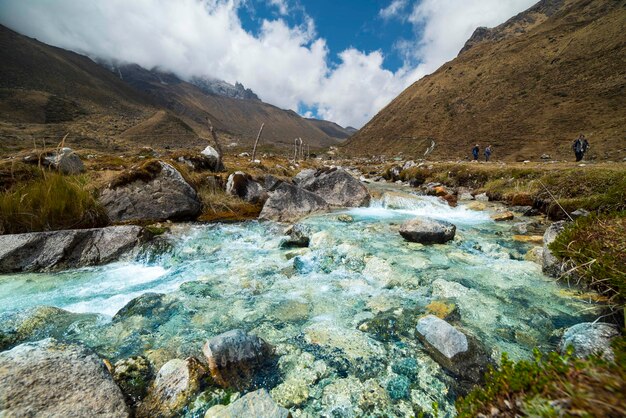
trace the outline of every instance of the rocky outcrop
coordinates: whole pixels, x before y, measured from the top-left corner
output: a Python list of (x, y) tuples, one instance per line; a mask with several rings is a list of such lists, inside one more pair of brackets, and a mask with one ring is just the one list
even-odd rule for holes
[(269, 197), (264, 206), (259, 216), (260, 219), (288, 222), (294, 221), (311, 213), (327, 211), (329, 207), (328, 203), (321, 197), (311, 192), (285, 182), (279, 182), (269, 193)]
[(113, 380), (102, 360), (82, 346), (62, 344), (51, 338), (37, 342), (20, 345), (11, 350), (0, 353), (0, 416), (26, 416), (89, 417), (100, 416), (113, 417), (129, 417), (122, 393)]
[(294, 178), (294, 182), (300, 187), (316, 194), (324, 198), (330, 205), (338, 207), (357, 207), (366, 206), (369, 204), (371, 197), (366, 187), (344, 170), (337, 168), (321, 169), (316, 171), (310, 170), (306, 170), (300, 173)]
[(273, 355), (273, 348), (263, 340), (255, 335), (247, 334), (242, 330), (235, 329), (213, 337), (204, 344), (203, 351), (208, 361), (210, 373), (215, 382), (223, 387), (244, 388), (248, 386), (253, 378), (255, 373), (266, 365)]
[(231, 404), (227, 406), (217, 405), (207, 411), (205, 418), (233, 418), (246, 417), (269, 418), (287, 418), (291, 416), (288, 410), (276, 404), (272, 399), (266, 389), (262, 389), (248, 393)]
[(444, 368), (459, 378), (462, 389), (466, 389), (471, 385), (481, 381), (489, 363), (489, 359), (484, 349), (476, 340), (466, 335), (445, 321), (433, 315), (427, 315), (418, 321), (416, 329), (417, 335), (424, 345), (431, 356)]
[(605, 323), (581, 323), (568, 328), (565, 332), (559, 344), (558, 349), (561, 354), (565, 353), (568, 347), (572, 346), (574, 355), (581, 358), (587, 357), (593, 354), (597, 354), (609, 360), (614, 360), (614, 353), (611, 347), (611, 340), (619, 335), (619, 331), (616, 325)]
[(294, 224), (285, 230), (284, 234), (288, 236), (288, 238), (283, 240), (280, 245), (281, 248), (308, 247), (310, 242), (311, 230), (306, 225), (300, 224)]
[(555, 241), (556, 237), (564, 230), (566, 222), (564, 221), (560, 221), (552, 224), (545, 232), (543, 238), (542, 268), (543, 272), (548, 275), (554, 277), (558, 277), (562, 272), (562, 262), (556, 257), (553, 254), (549, 248), (550, 244)]
[(427, 245), (432, 244), (443, 244), (453, 239), (456, 231), (456, 226), (448, 222), (422, 219), (413, 219), (402, 224), (399, 231), (405, 240), (419, 243)]
[(151, 237), (150, 233), (138, 226), (114, 226), (103, 228), (41, 232), (7, 235), (0, 235), (0, 273), (32, 271), (42, 271), (66, 268), (74, 268), (107, 263), (134, 252)]
[(139, 178), (133, 181), (103, 190), (100, 197), (100, 202), (104, 207), (110, 219), (115, 222), (134, 221), (187, 220), (195, 219), (201, 211), (202, 205), (195, 191), (175, 168), (165, 162), (159, 162), (150, 179)]
[(198, 360), (194, 358), (189, 358), (185, 360), (177, 359), (170, 360), (162, 366), (158, 373), (154, 382), (150, 388), (147, 396), (141, 403), (137, 409), (136, 416), (139, 418), (145, 417), (166, 416), (177, 416), (187, 404), (193, 396), (198, 394), (202, 386), (202, 379), (206, 374), (206, 370)]
[(236, 196), (252, 204), (263, 203), (267, 200), (268, 196), (266, 189), (258, 182), (253, 179), (250, 175), (240, 171), (237, 171), (229, 176), (226, 185), (226, 192), (234, 196)]

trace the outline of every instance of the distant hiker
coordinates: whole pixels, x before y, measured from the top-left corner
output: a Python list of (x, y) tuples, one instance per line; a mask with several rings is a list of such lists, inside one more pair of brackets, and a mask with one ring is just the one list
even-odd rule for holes
[(485, 161), (488, 162), (490, 157), (492, 153), (491, 145), (488, 145), (485, 150), (484, 153), (485, 157)]
[(589, 144), (587, 140), (583, 134), (580, 134), (578, 138), (573, 142), (572, 147), (573, 150), (575, 154), (576, 159), (576, 163), (577, 162), (581, 161), (584, 155), (589, 147)]
[(473, 158), (476, 162), (478, 160), (479, 152), (479, 144), (476, 144), (474, 148), (472, 150)]

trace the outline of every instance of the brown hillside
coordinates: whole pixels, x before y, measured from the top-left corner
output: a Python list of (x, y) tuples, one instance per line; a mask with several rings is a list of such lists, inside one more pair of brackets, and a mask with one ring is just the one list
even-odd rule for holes
[(414, 83), (344, 144), (346, 152), (363, 155), (389, 155), (422, 156), (432, 139), (437, 143), (431, 156), (435, 159), (466, 158), (475, 142), (481, 144), (481, 151), (489, 143), (493, 145), (495, 158), (523, 160), (539, 158), (544, 152), (555, 158), (570, 158), (570, 144), (579, 133), (585, 133), (592, 146), (589, 157), (620, 160), (626, 155), (626, 3), (622, 0), (545, 0), (494, 29), (478, 28), (457, 58), (445, 64), (434, 73)]

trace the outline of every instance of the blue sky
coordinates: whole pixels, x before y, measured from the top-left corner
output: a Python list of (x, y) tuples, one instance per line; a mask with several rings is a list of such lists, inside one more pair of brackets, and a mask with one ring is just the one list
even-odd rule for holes
[(173, 72), (183, 78), (198, 76), (217, 78), (232, 83), (238, 81), (252, 89), (265, 101), (286, 109), (293, 109), (305, 116), (314, 116), (359, 128), (412, 83), (455, 57), (475, 28), (479, 26), (493, 27), (531, 6), (536, 0), (134, 0), (0, 0), (0, 23), (43, 42), (100, 59), (132, 63)]

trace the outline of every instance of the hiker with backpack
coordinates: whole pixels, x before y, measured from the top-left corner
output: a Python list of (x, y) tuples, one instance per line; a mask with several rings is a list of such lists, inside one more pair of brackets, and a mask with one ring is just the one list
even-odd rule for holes
[(578, 138), (573, 142), (572, 147), (573, 150), (575, 154), (576, 159), (576, 163), (577, 162), (581, 161), (589, 147), (589, 144), (587, 140), (583, 134), (580, 134)]
[(474, 161), (476, 161), (478, 160), (479, 150), (479, 144), (476, 144), (474, 148), (472, 150), (473, 157)]
[(485, 157), (485, 161), (488, 162), (490, 157), (492, 153), (491, 145), (489, 145), (485, 148), (484, 153)]

